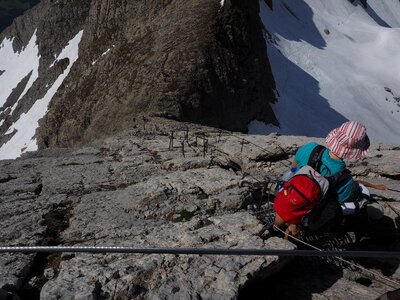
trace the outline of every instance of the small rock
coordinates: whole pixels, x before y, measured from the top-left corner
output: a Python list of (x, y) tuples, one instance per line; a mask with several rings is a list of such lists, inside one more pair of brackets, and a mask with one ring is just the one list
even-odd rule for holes
[(53, 268), (48, 268), (46, 269), (45, 269), (43, 274), (46, 279), (50, 279), (54, 278), (55, 274), (55, 269)]

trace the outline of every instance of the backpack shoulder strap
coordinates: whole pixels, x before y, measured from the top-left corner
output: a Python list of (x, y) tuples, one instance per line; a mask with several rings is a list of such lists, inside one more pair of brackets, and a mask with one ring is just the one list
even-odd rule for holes
[(307, 165), (308, 165), (312, 167), (317, 171), (320, 172), (320, 168), (322, 164), (322, 160), (321, 160), (323, 153), (326, 148), (327, 147), (325, 147), (321, 145), (317, 145), (312, 151), (309, 158)]
[(326, 178), (328, 179), (330, 186), (330, 187), (334, 188), (339, 187), (344, 183), (348, 181), (352, 176), (350, 170), (346, 169), (342, 171), (328, 176)]

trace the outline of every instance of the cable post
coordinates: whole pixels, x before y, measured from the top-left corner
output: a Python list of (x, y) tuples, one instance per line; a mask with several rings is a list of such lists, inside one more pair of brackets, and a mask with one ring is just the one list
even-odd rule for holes
[(170, 135), (169, 148), (170, 152), (173, 148), (173, 143), (174, 135), (174, 131), (171, 131)]
[(181, 148), (183, 157), (185, 158), (185, 149), (184, 145), (185, 141), (183, 141), (185, 140), (181, 141)]
[(186, 127), (184, 135), (184, 140), (188, 141), (189, 132), (189, 128), (187, 127)]

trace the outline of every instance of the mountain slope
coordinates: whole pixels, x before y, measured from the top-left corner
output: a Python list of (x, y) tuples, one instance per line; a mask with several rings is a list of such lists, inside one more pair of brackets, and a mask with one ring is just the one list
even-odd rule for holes
[[(262, 20), (265, 26), (269, 57), (277, 86), (278, 102), (273, 108), (281, 125), (278, 131), (284, 134), (306, 135), (323, 137), (332, 129), (347, 119), (358, 120), (365, 124), (371, 137), (378, 141), (400, 145), (400, 91), (399, 87), (400, 77), (398, 71), (400, 67), (400, 2), (396, 0), (380, 1), (367, 1), (363, 4), (357, 1), (338, 0), (320, 1), (313, 0), (297, 1), (273, 1), (270, 8), (265, 1), (260, 1)], [(249, 127), (252, 132), (268, 132), (277, 130), (253, 122)]]
[[(26, 113), (37, 100), (45, 98), (49, 106), (36, 117), (32, 123), (46, 115), (39, 123), (37, 134), (24, 139), (15, 147), (14, 156), (3, 154), (1, 158), (12, 158), (27, 150), (33, 150), (36, 144), (40, 147), (61, 147), (85, 144), (135, 125), (137, 118), (144, 114), (151, 114), (235, 130), (245, 131), (249, 121), (255, 118), (268, 122), (277, 123), (269, 104), (276, 100), (273, 93), (274, 83), (266, 53), (266, 48), (261, 32), (258, 1), (254, 0), (245, 3), (235, 0), (221, 2), (216, 0), (198, 1), (173, 1), (119, 2), (103, 0), (73, 2), (69, 1), (54, 2), (46, 0), (20, 18), (0, 36), (3, 46), (0, 50), (17, 61), (29, 49), (30, 53), (36, 51), (32, 60), (28, 59), (33, 67), (23, 69), (14, 80), (10, 80), (15, 70), (19, 70), (20, 60), (11, 66), (2, 60), (0, 79), (11, 85), (1, 98), (0, 119), (0, 133), (4, 133), (0, 143), (18, 139), (18, 132), (25, 131), (18, 121), (22, 112)], [(83, 36), (76, 44), (74, 58), (60, 55), (79, 34)], [(37, 50), (34, 43), (28, 47), (29, 41), (36, 38), (38, 46)], [(62, 31), (61, 38), (56, 37)]]
[(46, 113), (49, 103), (60, 88), (71, 70), (78, 57), (78, 47), (82, 34), (83, 23), (88, 14), (90, 1), (69, 1), (73, 10), (60, 10), (61, 4), (50, 1), (43, 1), (14, 21), (13, 25), (0, 34), (0, 84), (2, 88), (0, 92), (0, 159), (17, 157), (27, 151), (32, 151), (38, 148), (35, 133), (38, 126), (38, 122)]

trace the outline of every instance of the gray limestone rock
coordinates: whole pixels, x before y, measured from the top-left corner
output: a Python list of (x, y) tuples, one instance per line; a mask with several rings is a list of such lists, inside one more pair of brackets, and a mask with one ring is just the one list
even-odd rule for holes
[[(254, 208), (261, 203), (260, 191), (251, 185), (266, 176), (278, 176), (298, 147), (308, 139), (276, 136), (257, 136), (220, 134), (215, 129), (154, 118), (126, 132), (84, 149), (51, 149), (25, 154), (21, 159), (0, 161), (1, 174), (0, 179), (0, 246), (45, 245), (198, 248), (252, 248), (295, 249), (296, 245), (275, 236), (265, 240), (259, 236), (265, 222)], [(235, 299), (248, 292), (255, 283), (277, 276), (292, 260), (286, 257), (185, 255), (103, 254), (64, 253), (40, 256), (35, 254), (7, 254), (0, 256), (0, 288), (19, 295), (29, 292), (43, 299), (130, 299), (134, 298), (143, 299)], [(320, 285), (303, 292), (315, 299), (347, 296), (346, 291), (351, 289), (352, 297), (370, 299), (387, 290), (376, 285), (368, 288), (349, 279), (337, 277), (322, 277)], [(351, 167), (362, 178), (385, 183), (389, 187), (396, 188), (398, 181), (396, 173), (396, 151), (388, 146), (381, 161), (374, 155)], [(374, 196), (398, 209), (399, 194), (392, 191), (374, 191)], [(378, 164), (367, 172), (376, 172), (378, 177), (370, 178), (364, 177), (365, 169)], [(395, 213), (389, 207), (385, 207), (386, 215), (395, 218)], [(206, 151), (198, 136), (209, 142)], [(180, 146), (182, 141), (187, 145), (184, 156)], [(175, 132), (172, 148), (169, 133)], [(241, 150), (243, 139), (251, 141)], [(295, 282), (301, 284), (302, 278), (298, 277)], [(244, 179), (251, 184), (242, 185)]]

